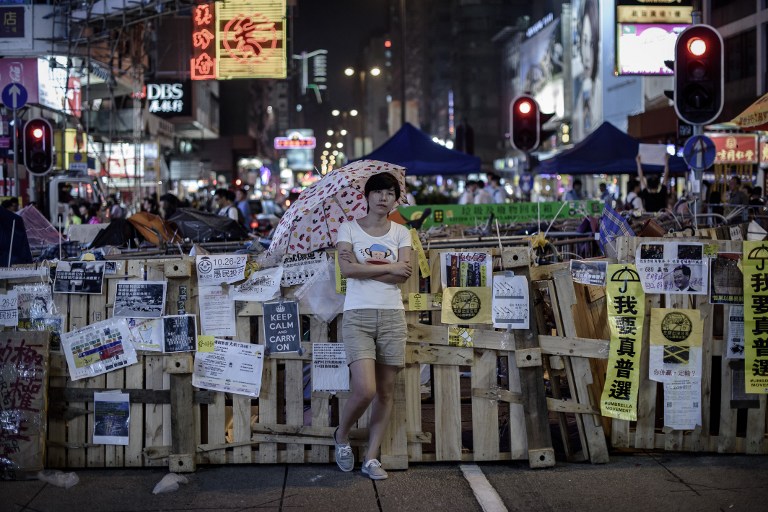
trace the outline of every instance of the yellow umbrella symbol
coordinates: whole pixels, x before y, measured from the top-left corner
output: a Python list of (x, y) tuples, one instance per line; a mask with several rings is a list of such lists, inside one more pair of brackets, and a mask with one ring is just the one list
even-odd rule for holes
[(623, 282), (623, 287), (618, 291), (622, 294), (626, 292), (628, 287), (627, 282), (640, 282), (640, 278), (637, 272), (625, 266), (625, 267), (614, 272), (610, 279), (613, 282)]
[(760, 262), (756, 268), (759, 271), (763, 271), (765, 267), (765, 262), (768, 258), (768, 247), (762, 246), (762, 245), (755, 248), (750, 251), (747, 258), (751, 260), (757, 260)]

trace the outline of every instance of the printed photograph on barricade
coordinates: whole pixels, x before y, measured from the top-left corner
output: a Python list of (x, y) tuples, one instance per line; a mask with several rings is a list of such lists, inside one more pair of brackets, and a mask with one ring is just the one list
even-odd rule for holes
[(694, 380), (700, 380), (702, 375), (702, 352), (703, 324), (700, 311), (695, 309), (676, 309), (654, 308), (651, 311), (649, 363), (649, 379), (658, 382), (672, 382)]
[(725, 334), (726, 340), (726, 345), (727, 349), (725, 355), (726, 359), (731, 359), (744, 360), (744, 307), (740, 305), (739, 306), (733, 305), (727, 315), (727, 322)]
[(196, 318), (193, 314), (167, 316), (162, 318), (163, 322), (163, 352), (190, 352), (195, 350), (197, 345), (196, 336), (197, 338)]
[(30, 319), (44, 317), (54, 313), (54, 307), (51, 286), (46, 283), (40, 283), (36, 284), (16, 285), (14, 289), (18, 294), (19, 319)]
[(642, 244), (637, 248), (636, 259), (637, 270), (645, 293), (661, 293), (693, 295), (708, 295), (708, 265), (709, 259), (704, 257), (703, 243), (663, 242)]
[(744, 300), (743, 279), (743, 274), (740, 266), (741, 258), (741, 254), (737, 253), (718, 253), (710, 262), (710, 303), (715, 304), (719, 304), (742, 305)]
[(308, 254), (286, 254), (282, 257), (282, 261), (281, 265), (283, 270), (281, 286), (287, 287), (305, 283), (310, 278), (322, 268), (326, 261), (326, 254), (322, 251), (318, 251)]
[(587, 285), (600, 286), (604, 287), (606, 283), (607, 261), (595, 261), (571, 259), (569, 264), (572, 278), (574, 282)]
[(312, 343), (312, 363), (311, 378), (313, 391), (324, 391), (328, 392), (349, 391), (349, 370), (346, 361), (345, 349), (343, 343)]
[(61, 342), (69, 370), (71, 379), (76, 380), (92, 377), (125, 367), (137, 363), (137, 357), (131, 338), (126, 319), (119, 318), (102, 321), (63, 334)]
[(115, 392), (98, 392), (94, 394), (93, 416), (93, 440), (94, 444), (117, 445), (129, 445), (130, 409), (129, 393)]
[(301, 320), (299, 314), (299, 306), (297, 301), (280, 301), (263, 304), (263, 322), (266, 347), (269, 354), (291, 352), (298, 352), (301, 348)]
[(54, 293), (68, 293), (101, 294), (102, 290), (104, 275), (104, 261), (59, 261), (55, 270), (55, 276), (53, 289)]
[(195, 352), (192, 385), (199, 388), (231, 393), (259, 398), (262, 379), (264, 352), (264, 346), (260, 345), (229, 340), (215, 339), (213, 351)]
[(162, 318), (127, 318), (128, 327), (132, 336), (135, 349), (139, 350), (155, 352), (162, 352), (164, 347), (163, 336), (163, 325), (164, 323)]
[(116, 283), (116, 288), (114, 300), (114, 317), (140, 318), (144, 317), (155, 318), (163, 316), (165, 308), (167, 281), (121, 281)]

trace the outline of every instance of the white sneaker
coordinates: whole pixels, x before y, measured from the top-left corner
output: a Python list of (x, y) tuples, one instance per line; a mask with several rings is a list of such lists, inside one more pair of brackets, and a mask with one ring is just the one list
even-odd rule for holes
[(353, 470), (354, 466), (354, 454), (350, 444), (348, 443), (340, 444), (336, 439), (336, 435), (338, 430), (338, 426), (333, 435), (335, 446), (335, 457), (337, 464), (342, 471), (349, 472)]
[(367, 475), (373, 480), (380, 480), (387, 479), (388, 475), (386, 471), (382, 468), (381, 463), (376, 459), (372, 459), (367, 461), (363, 464), (361, 469), (363, 474)]

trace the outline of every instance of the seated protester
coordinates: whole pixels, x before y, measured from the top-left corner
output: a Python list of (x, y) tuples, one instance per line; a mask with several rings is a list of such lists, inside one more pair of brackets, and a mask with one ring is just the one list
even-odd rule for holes
[(641, 187), (640, 197), (642, 198), (645, 210), (648, 212), (658, 212), (668, 207), (668, 190), (667, 186), (669, 178), (669, 154), (665, 155), (664, 173), (661, 179), (657, 177), (650, 177), (646, 180), (643, 171), (641, 158), (639, 153), (636, 158), (638, 179)]

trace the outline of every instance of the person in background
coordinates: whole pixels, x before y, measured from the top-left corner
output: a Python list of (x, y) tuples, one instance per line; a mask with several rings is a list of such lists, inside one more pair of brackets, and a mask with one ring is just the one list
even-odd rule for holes
[(67, 221), (67, 225), (78, 225), (83, 224), (83, 219), (80, 213), (80, 209), (76, 203), (73, 202), (69, 204), (69, 208)]
[(159, 207), (157, 201), (154, 196), (148, 196), (143, 199), (141, 208), (143, 212), (144, 211), (154, 215), (159, 215), (160, 211), (159, 212)]
[(168, 220), (174, 215), (176, 211), (179, 207), (179, 200), (177, 196), (171, 193), (162, 194), (159, 199), (160, 201), (159, 207), (160, 213), (164, 220)]
[(336, 461), (341, 471), (348, 472), (354, 469), (354, 455), (349, 442), (349, 434), (356, 421), (371, 407), (368, 429), (369, 438), (361, 472), (375, 481), (389, 477), (378, 459), (380, 447), (388, 425), (394, 400), (396, 376), (400, 368), (405, 367), (405, 346), (407, 335), (407, 324), (399, 285), (407, 280), (412, 273), (410, 232), (403, 226), (389, 221), (388, 216), (403, 192), (394, 176), (389, 173), (380, 173), (369, 178), (363, 190), (369, 207), (365, 217), (340, 224), (336, 246), (341, 273), (347, 278), (342, 330), (347, 362), (351, 374), (350, 385), (351, 394), (344, 405), (338, 426), (333, 434)]
[(100, 216), (101, 211), (99, 206), (97, 203), (93, 203), (88, 206), (87, 210), (88, 224), (97, 224), (102, 223)]
[[(729, 205), (726, 215), (730, 217), (731, 213), (749, 204), (749, 198), (742, 188), (741, 178), (735, 175), (730, 178), (729, 183), (727, 204)], [(744, 209), (740, 216), (737, 215), (738, 219), (743, 222), (747, 220), (748, 214), (748, 210)]]
[(242, 188), (235, 189), (235, 205), (240, 211), (244, 219), (248, 219), (250, 216), (250, 207), (248, 203), (248, 199), (246, 190)]
[(215, 191), (214, 196), (214, 202), (216, 206), (218, 215), (228, 217), (236, 221), (240, 222), (240, 217), (241, 215), (238, 209), (234, 204), (235, 194), (227, 189), (220, 188)]
[(612, 206), (614, 198), (612, 192), (608, 191), (606, 183), (599, 183), (599, 199), (607, 205)]
[(125, 212), (115, 194), (108, 195), (107, 205), (109, 216), (110, 221), (115, 219), (124, 218)]
[(475, 204), (475, 196), (478, 186), (477, 181), (473, 180), (468, 180), (465, 184), (465, 188), (459, 199), (458, 204), (462, 205), (469, 204)]
[(493, 199), (493, 202), (497, 204), (502, 204), (507, 202), (508, 195), (505, 189), (501, 184), (501, 179), (499, 175), (493, 174), (489, 174), (488, 177), (489, 187), (488, 187)]
[(563, 200), (570, 201), (575, 201), (582, 200), (586, 199), (586, 198), (582, 190), (582, 183), (580, 179), (575, 179), (573, 182), (572, 189), (566, 192)]
[(19, 201), (18, 197), (10, 197), (2, 202), (2, 207), (14, 213), (19, 212)]
[(668, 207), (668, 188), (667, 186), (669, 178), (669, 154), (666, 155), (663, 175), (661, 179), (656, 176), (649, 177), (647, 180), (643, 173), (641, 155), (636, 155), (637, 169), (637, 173), (641, 188), (640, 196), (643, 200), (645, 210), (649, 212), (658, 212)]
[(485, 183), (480, 179), (477, 183), (477, 191), (475, 197), (474, 204), (490, 204), (494, 202), (494, 199), (491, 193), (485, 187)]
[(756, 187), (752, 187), (749, 198), (749, 205), (754, 206), (765, 206), (765, 200), (763, 197), (763, 192), (762, 187), (758, 186), (754, 186)]
[(642, 199), (639, 195), (641, 191), (640, 182), (636, 179), (632, 178), (628, 180), (627, 188), (628, 192), (624, 204), (624, 209), (627, 210), (639, 211), (641, 213), (644, 211), (644, 207)]

